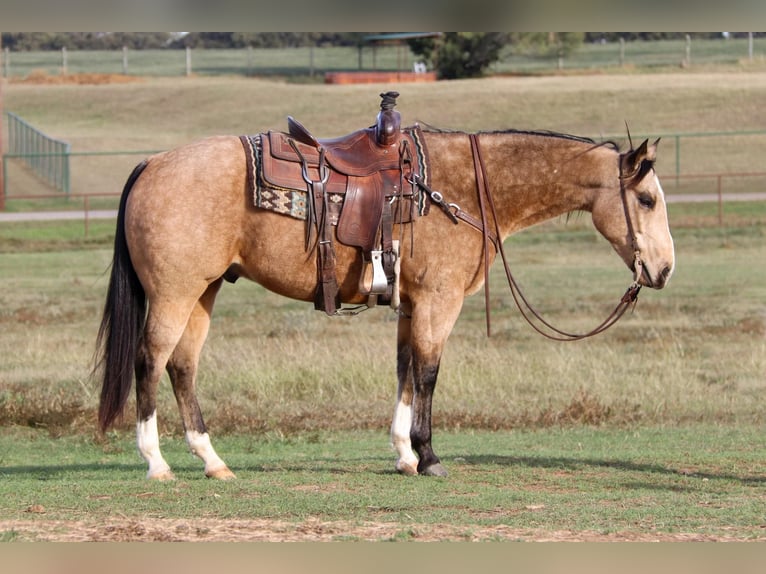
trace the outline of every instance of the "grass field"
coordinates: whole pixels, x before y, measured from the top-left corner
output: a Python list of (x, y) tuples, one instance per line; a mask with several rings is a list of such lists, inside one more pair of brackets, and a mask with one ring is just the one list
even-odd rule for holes
[[(469, 298), (445, 353), (434, 405), (435, 445), (453, 475), (446, 480), (407, 480), (392, 474), (394, 458), (386, 445), (395, 392), (395, 315), (381, 308), (352, 319), (333, 320), (245, 281), (223, 288), (199, 374), (200, 400), (216, 444), (242, 480), (224, 485), (202, 480), (199, 465), (184, 450), (170, 385), (161, 385), (160, 412), (163, 445), (181, 478), (173, 485), (147, 484), (133, 444), (131, 416), (103, 438), (94, 431), (98, 385), (89, 376), (95, 335), (106, 286), (113, 222), (93, 222), (86, 240), (80, 223), (0, 224), (0, 489), (0, 536), (6, 540), (86, 538), (133, 539), (245, 539), (247, 532), (267, 532), (277, 538), (316, 539), (763, 539), (766, 334), (765, 202), (726, 203), (724, 226), (718, 226), (716, 205), (673, 204), (669, 209), (679, 268), (664, 292), (643, 291), (635, 311), (600, 338), (573, 344), (547, 343), (521, 322), (497, 266), (492, 275), (494, 337), (485, 338), (482, 296)], [(293, 114), (322, 135), (336, 135), (371, 123), (381, 86), (301, 86), (237, 78), (195, 78), (97, 86), (8, 85), (5, 106), (81, 150), (165, 148), (213, 133), (239, 133), (284, 127), (284, 115)], [(626, 118), (634, 133), (748, 129), (766, 120), (762, 103), (766, 74), (717, 73), (498, 79), (403, 87), (399, 106), (406, 117), (460, 129), (543, 128), (582, 134), (623, 133)], [(513, 270), (531, 298), (553, 321), (576, 331), (592, 326), (612, 309), (631, 276), (584, 216), (544, 224), (507, 240)], [(77, 185), (91, 192), (120, 190), (130, 168), (108, 158)], [(743, 165), (760, 165), (763, 145), (743, 146)]]
[[(766, 72), (686, 73), (493, 78), (485, 80), (400, 85), (399, 108), (406, 123), (420, 121), (442, 127), (465, 130), (516, 129), (546, 129), (600, 138), (612, 138), (627, 146), (626, 122), (635, 136), (664, 137), (659, 149), (658, 170), (669, 193), (715, 192), (715, 180), (675, 180), (675, 174), (707, 174), (739, 172), (763, 172), (761, 151), (766, 145), (766, 133), (757, 130), (766, 124), (762, 95), (766, 87)], [(70, 162), (72, 194), (118, 194), (132, 168), (147, 152), (170, 148), (208, 135), (252, 133), (286, 127), (286, 115), (293, 115), (320, 137), (334, 137), (373, 123), (378, 104), (378, 93), (387, 86), (297, 85), (231, 76), (216, 78), (151, 78), (125, 84), (89, 85), (7, 84), (4, 106), (49, 135), (70, 142), (73, 154)], [(16, 196), (51, 192), (14, 161), (7, 161), (7, 193)], [(724, 180), (725, 191), (766, 191), (766, 177)], [(676, 134), (726, 132), (727, 136), (676, 138)], [(30, 209), (30, 201), (8, 201), (9, 210)], [(60, 203), (45, 206), (59, 209)]]
[(201, 480), (198, 465), (178, 442), (163, 441), (164, 449), (179, 478), (173, 483), (147, 483), (131, 439), (111, 435), (96, 445), (72, 435), (55, 441), (28, 429), (0, 434), (4, 474), (0, 486), (0, 538), (9, 541), (51, 540), (150, 541), (336, 540), (458, 540), (555, 540), (646, 541), (763, 540), (763, 449), (751, 447), (761, 442), (762, 428), (755, 426), (726, 427), (693, 425), (682, 428), (645, 427), (609, 432), (591, 427), (507, 432), (469, 431), (441, 434), (437, 442), (452, 473), (448, 479), (404, 479), (391, 470), (389, 453), (380, 446), (387, 440), (384, 431), (314, 433), (292, 437), (226, 437), (218, 442), (239, 479), (228, 483)]
[[(685, 208), (677, 207), (675, 239), (679, 258), (677, 274), (665, 292), (644, 292), (634, 313), (603, 337), (568, 345), (544, 341), (519, 319), (498, 266), (492, 275), (494, 337), (485, 339), (482, 297), (469, 298), (447, 349), (437, 398), (435, 423), (442, 428), (474, 427), (509, 428), (567, 423), (617, 424), (679, 424), (694, 420), (712, 423), (758, 422), (763, 417), (764, 331), (763, 301), (766, 296), (766, 270), (751, 263), (763, 259), (764, 204), (750, 204), (747, 223), (731, 228), (684, 226)], [(218, 299), (209, 342), (202, 359), (200, 389), (203, 406), (216, 432), (291, 432), (338, 428), (386, 428), (393, 400), (395, 314), (380, 308), (355, 318), (329, 320), (306, 305), (273, 295), (255, 284), (242, 282), (224, 289)], [(39, 231), (14, 234), (8, 225), (0, 242), (0, 268), (3, 278), (0, 344), (5, 358), (0, 369), (6, 399), (0, 405), (0, 421), (48, 427), (54, 434), (70, 432), (92, 417), (98, 392), (87, 375), (106, 282), (108, 229), (84, 242), (74, 224), (69, 224), (72, 240), (45, 239)], [(585, 330), (606, 314), (627, 285), (629, 273), (584, 220), (554, 223), (509, 239), (508, 248), (514, 271), (536, 305), (570, 329)], [(178, 432), (172, 393), (164, 388), (162, 425), (170, 432)], [(61, 223), (53, 231), (63, 233)]]

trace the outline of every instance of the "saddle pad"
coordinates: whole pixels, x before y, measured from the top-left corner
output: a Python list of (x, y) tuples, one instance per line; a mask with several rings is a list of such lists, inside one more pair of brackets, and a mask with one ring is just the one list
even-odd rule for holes
[[(304, 181), (304, 189), (292, 189), (267, 184), (263, 181), (261, 165), (261, 134), (239, 136), (245, 152), (246, 162), (247, 186), (256, 207), (282, 214), (301, 220), (306, 220), (308, 216), (308, 197)], [(330, 218), (333, 224), (337, 224), (338, 215), (344, 199), (344, 193), (329, 193), (328, 202), (331, 207)]]

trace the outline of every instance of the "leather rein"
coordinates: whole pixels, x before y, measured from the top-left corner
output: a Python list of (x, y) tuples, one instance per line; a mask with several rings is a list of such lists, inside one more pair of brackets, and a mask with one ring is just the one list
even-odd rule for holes
[[(576, 341), (591, 337), (603, 332), (612, 326), (624, 315), (628, 308), (635, 305), (641, 286), (637, 281), (643, 271), (643, 265), (633, 223), (628, 208), (625, 182), (631, 175), (625, 176), (622, 172), (622, 162), (620, 162), (620, 192), (629, 235), (631, 236), (634, 255), (634, 279), (610, 315), (596, 327), (585, 333), (572, 333), (559, 329), (544, 319), (541, 315), (529, 302), (522, 292), (511, 271), (503, 246), (495, 205), (487, 179), (485, 166), (477, 134), (469, 134), (472, 150), (476, 178), (480, 212), (480, 220), (465, 212), (456, 203), (446, 203), (441, 193), (430, 189), (422, 180), (416, 178), (415, 183), (429, 194), (431, 201), (437, 206), (456, 224), (460, 221), (464, 221), (482, 233), (484, 258), (483, 259), (486, 322), (487, 328), (487, 336), (491, 335), (489, 272), (491, 261), (489, 250), (490, 243), (501, 256), (507, 280), (515, 303), (524, 318), (535, 331), (552, 340), (559, 341)], [(487, 203), (494, 223), (494, 229), (490, 228), (487, 219)], [(543, 326), (536, 324), (535, 319)]]

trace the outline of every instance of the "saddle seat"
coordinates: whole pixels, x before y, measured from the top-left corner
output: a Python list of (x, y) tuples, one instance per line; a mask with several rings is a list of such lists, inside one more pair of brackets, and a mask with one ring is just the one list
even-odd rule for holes
[[(356, 131), (344, 136), (328, 139), (315, 139), (300, 122), (288, 115), (288, 128), (289, 136), (315, 150), (324, 149), (326, 160), (331, 167), (341, 173), (352, 176), (364, 177), (388, 169), (398, 169), (399, 165), (398, 145), (400, 133), (396, 133), (390, 144), (379, 144), (377, 126)], [(318, 150), (314, 154), (318, 161)]]

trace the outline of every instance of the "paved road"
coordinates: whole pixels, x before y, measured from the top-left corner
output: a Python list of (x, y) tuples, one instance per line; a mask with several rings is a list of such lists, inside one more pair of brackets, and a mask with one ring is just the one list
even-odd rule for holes
[[(85, 211), (77, 211), (35, 212), (24, 212), (12, 213), (0, 212), (0, 222), (14, 222), (56, 220), (85, 220)], [(687, 203), (718, 202), (718, 194), (689, 194), (679, 195), (667, 194), (667, 203)], [(766, 200), (766, 192), (752, 192), (748, 193), (735, 193), (723, 194), (723, 202), (740, 201), (761, 201)], [(89, 210), (88, 219), (112, 219), (117, 217), (117, 210)]]
[[(85, 219), (85, 212), (81, 210), (74, 211), (38, 212), (20, 212), (16, 213), (10, 212), (0, 212), (0, 222), (48, 221), (55, 220), (79, 220), (81, 221)], [(89, 210), (87, 213), (89, 219), (112, 219), (117, 217), (117, 210)]]
[[(678, 195), (668, 194), (666, 197), (666, 203), (689, 203), (718, 202), (718, 194), (688, 194)], [(747, 192), (745, 193), (724, 193), (722, 196), (723, 202), (742, 201), (761, 201), (766, 200), (766, 193), (762, 192)]]

